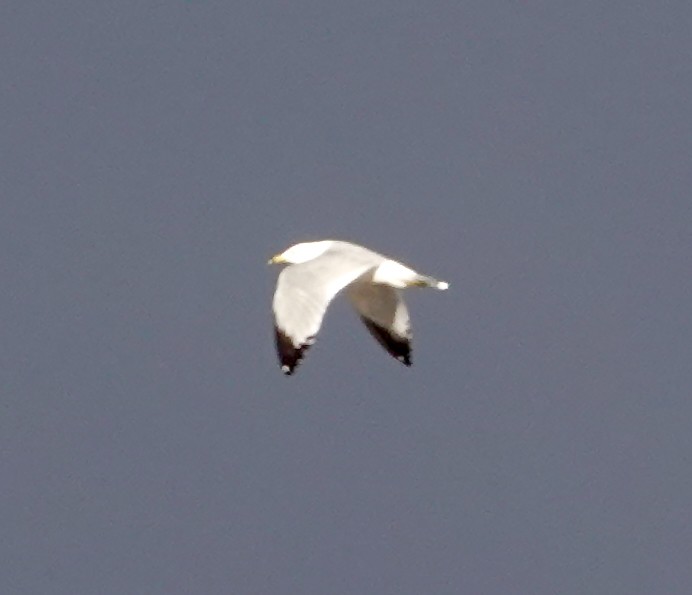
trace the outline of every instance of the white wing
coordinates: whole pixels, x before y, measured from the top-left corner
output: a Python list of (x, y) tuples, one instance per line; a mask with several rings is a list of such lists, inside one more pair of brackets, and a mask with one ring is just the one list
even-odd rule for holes
[(369, 283), (364, 279), (351, 284), (348, 289), (348, 297), (371, 335), (394, 357), (407, 366), (411, 366), (411, 340), (412, 336), (409, 316), (407, 308), (398, 290), (385, 285)]
[(279, 275), (273, 301), (273, 308), (275, 319), (275, 330), (276, 346), (282, 369), (287, 374), (291, 374), (304, 356), (305, 350), (313, 343), (321, 325), (327, 306), (338, 292), (372, 267), (372, 263), (357, 263), (346, 261), (341, 257), (327, 253), (323, 256), (307, 263), (288, 266)]

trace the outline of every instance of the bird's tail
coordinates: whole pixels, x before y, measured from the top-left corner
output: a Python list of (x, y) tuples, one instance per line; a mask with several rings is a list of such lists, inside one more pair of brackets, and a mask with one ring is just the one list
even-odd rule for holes
[(418, 275), (410, 284), (412, 286), (423, 287), (427, 287), (434, 288), (440, 290), (444, 290), (448, 289), (449, 285), (447, 282), (438, 280), (432, 277), (422, 275)]

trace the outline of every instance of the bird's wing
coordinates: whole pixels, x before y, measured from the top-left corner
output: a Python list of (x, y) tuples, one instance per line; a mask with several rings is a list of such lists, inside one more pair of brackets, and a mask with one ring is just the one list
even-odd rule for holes
[(328, 305), (338, 292), (372, 267), (372, 263), (354, 262), (328, 254), (308, 262), (289, 266), (279, 274), (273, 301), (276, 347), (282, 370), (286, 374), (291, 374), (303, 358), (306, 350), (313, 344)]
[(407, 366), (411, 366), (411, 341), (412, 335), (409, 314), (406, 306), (398, 290), (385, 285), (368, 283), (365, 278), (351, 284), (348, 289), (348, 297), (371, 335), (395, 358)]

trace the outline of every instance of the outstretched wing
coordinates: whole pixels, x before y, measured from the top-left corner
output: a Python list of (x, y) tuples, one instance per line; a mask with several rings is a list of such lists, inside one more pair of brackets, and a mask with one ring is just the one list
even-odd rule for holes
[(408, 311), (399, 291), (391, 287), (379, 284), (373, 284), (363, 280), (351, 284), (348, 289), (348, 297), (371, 335), (395, 358), (407, 366), (411, 366), (411, 341), (412, 335)]
[(304, 357), (306, 351), (313, 343), (321, 325), (327, 306), (338, 292), (373, 266), (369, 264), (355, 264), (327, 255), (306, 263), (288, 266), (279, 275), (273, 301), (276, 347), (282, 370), (285, 374), (291, 374)]

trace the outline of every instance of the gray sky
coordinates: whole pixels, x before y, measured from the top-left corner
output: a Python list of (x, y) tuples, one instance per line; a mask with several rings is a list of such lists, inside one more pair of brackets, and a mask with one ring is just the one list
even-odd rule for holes
[[(10, 594), (493, 594), (692, 593), (692, 307), (692, 149), (690, 8), (688, 2), (449, 1), (229, 2), (206, 0), (75, 2), (5, 3), (0, 10), (0, 151), (0, 279), (0, 474), (0, 591)], [(408, 370), (383, 353), (342, 301), (333, 304), (318, 342), (294, 377), (282, 377), (273, 350), (269, 309), (276, 271), (265, 267), (266, 258), (297, 241), (330, 237), (358, 241), (451, 282), (450, 292), (408, 292), (414, 327), (414, 366)]]

